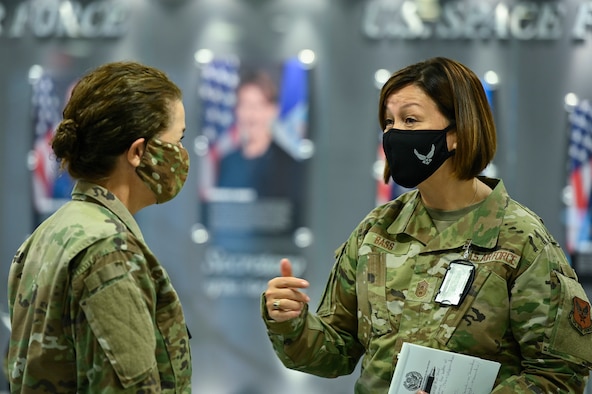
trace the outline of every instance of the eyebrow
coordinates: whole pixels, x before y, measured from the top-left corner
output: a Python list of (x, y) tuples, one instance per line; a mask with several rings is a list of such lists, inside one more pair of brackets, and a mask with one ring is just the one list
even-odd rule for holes
[[(409, 109), (411, 107), (417, 107), (422, 108), (422, 106), (420, 103), (412, 102), (410, 103), (406, 103), (402, 105), (398, 108), (398, 111), (405, 110)], [(393, 117), (395, 116), (388, 107), (389, 106), (385, 106), (385, 110), (384, 115)]]
[(422, 107), (423, 106), (419, 103), (415, 102), (409, 102), (411, 103), (406, 103), (402, 105), (401, 105), (400, 109), (407, 109), (409, 107), (414, 107), (414, 106), (418, 107)]
[[(410, 102), (407, 102), (402, 104), (399, 108), (400, 109), (405, 109), (409, 107), (422, 107), (421, 103), (414, 101)], [(385, 106), (385, 113), (390, 113), (388, 102), (386, 102), (384, 108)]]

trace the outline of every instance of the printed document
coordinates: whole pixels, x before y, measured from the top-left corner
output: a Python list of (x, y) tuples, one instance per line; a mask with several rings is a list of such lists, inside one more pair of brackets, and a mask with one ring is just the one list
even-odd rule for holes
[(414, 394), (420, 389), (432, 394), (490, 394), (500, 367), (500, 363), (476, 357), (422, 346), (405, 342), (399, 355), (388, 394)]

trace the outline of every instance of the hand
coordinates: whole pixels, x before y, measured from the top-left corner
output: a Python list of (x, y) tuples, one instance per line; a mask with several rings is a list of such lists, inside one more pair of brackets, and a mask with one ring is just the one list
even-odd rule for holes
[(303, 279), (293, 277), (291, 264), (288, 259), (282, 259), (280, 263), (280, 268), (281, 276), (271, 279), (268, 283), (268, 287), (265, 292), (267, 313), (272, 319), (279, 322), (286, 321), (298, 317), (304, 308), (304, 304), (309, 302), (310, 298), (300, 290), (308, 287), (309, 283)]

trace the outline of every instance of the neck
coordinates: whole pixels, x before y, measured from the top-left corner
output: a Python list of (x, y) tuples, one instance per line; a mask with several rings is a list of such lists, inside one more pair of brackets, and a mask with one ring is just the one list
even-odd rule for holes
[(486, 190), (492, 191), (484, 184), (476, 178), (469, 180), (448, 179), (439, 181), (424, 182), (418, 188), (424, 205), (430, 208), (447, 211), (459, 210), (482, 201), (488, 194)]

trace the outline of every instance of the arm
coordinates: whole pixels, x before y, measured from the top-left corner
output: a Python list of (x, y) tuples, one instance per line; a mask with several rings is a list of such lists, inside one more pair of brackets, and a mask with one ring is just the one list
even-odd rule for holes
[[(346, 256), (346, 248), (343, 248), (332, 271), (320, 305), (316, 314), (309, 312), (307, 304), (297, 317), (281, 322), (273, 320), (273, 312), (268, 309), (263, 309), (263, 317), (268, 329), (268, 334), (279, 357), (285, 365), (289, 368), (325, 377), (335, 377), (351, 373), (354, 369), (364, 350), (362, 346), (357, 340), (357, 307), (355, 285), (355, 266), (352, 259)], [(272, 304), (267, 291), (262, 302), (267, 302), (268, 306)]]
[(79, 292), (72, 300), (72, 310), (75, 317), (73, 324), (73, 344), (76, 350), (79, 381), (87, 383), (89, 392), (96, 392), (108, 389), (116, 391), (134, 391), (143, 390), (153, 392), (160, 392), (160, 381), (156, 359), (156, 344), (154, 314), (154, 288), (144, 259), (141, 253), (128, 250), (111, 251), (102, 255), (97, 249), (93, 249), (96, 253), (88, 252), (79, 269), (88, 267), (86, 271), (74, 276), (73, 288)]
[(519, 375), (511, 376), (496, 387), (493, 393), (515, 393), (552, 392), (556, 391), (577, 393), (583, 391), (592, 361), (592, 329), (584, 335), (570, 316), (574, 311), (574, 299), (581, 299), (589, 305), (586, 295), (575, 274), (567, 262), (560, 248), (554, 243), (547, 243), (539, 254), (535, 256), (532, 263), (515, 281), (511, 291), (511, 303), (510, 316), (513, 334), (520, 346), (523, 359), (522, 366), (524, 371)]

